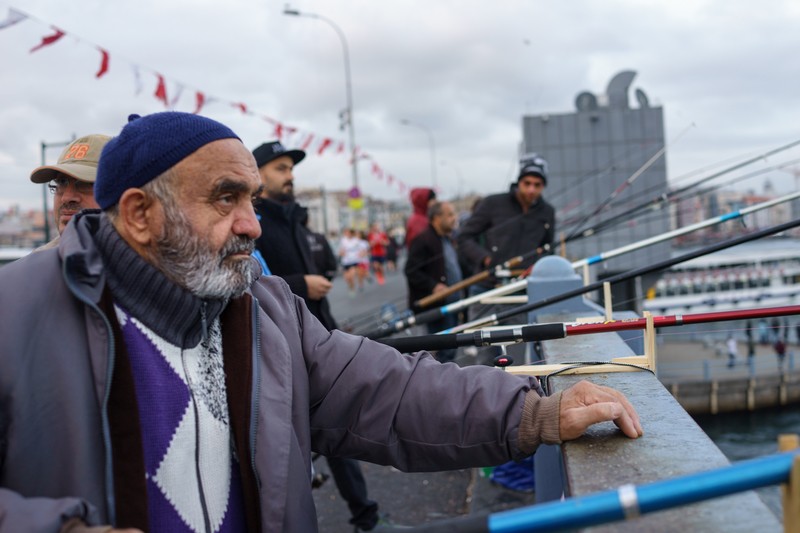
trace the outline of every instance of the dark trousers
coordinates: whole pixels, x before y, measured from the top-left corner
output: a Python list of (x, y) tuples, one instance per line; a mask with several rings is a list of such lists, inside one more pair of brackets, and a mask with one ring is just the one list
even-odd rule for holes
[(366, 483), (359, 462), (353, 459), (341, 458), (332, 458), (326, 457), (327, 463), (341, 496), (347, 503), (352, 516), (350, 523), (355, 525), (361, 529), (368, 530), (374, 528), (378, 520), (378, 504), (368, 498)]

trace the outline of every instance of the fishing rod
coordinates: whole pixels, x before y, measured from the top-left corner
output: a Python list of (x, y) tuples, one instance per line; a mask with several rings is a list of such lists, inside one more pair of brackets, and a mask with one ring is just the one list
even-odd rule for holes
[(627, 484), (611, 490), (484, 515), (473, 515), (448, 519), (416, 527), (408, 530), (415, 533), (442, 533), (456, 531), (467, 533), (501, 533), (571, 531), (613, 522), (631, 520), (642, 515), (773, 485), (787, 484), (792, 492), (797, 490), (794, 469), (800, 456), (800, 450), (795, 449), (700, 472), (638, 485)]
[[(648, 208), (653, 211), (662, 209), (667, 202), (676, 203), (681, 201), (688, 197), (692, 197), (698, 194), (707, 194), (714, 191), (774, 170), (779, 170), (791, 165), (799, 163), (800, 159), (796, 159), (765, 168), (735, 177), (715, 185), (702, 189), (698, 192), (688, 191), (686, 193), (676, 194), (677, 189), (657, 194), (658, 203)], [(595, 235), (608, 227), (637, 218), (641, 209), (634, 213), (640, 206), (639, 198), (648, 197), (648, 201), (653, 199), (650, 193), (663, 188), (660, 184), (641, 191), (632, 196), (624, 203), (617, 206), (626, 210), (595, 224), (592, 228), (588, 228), (579, 234), (569, 238), (565, 242), (586, 237), (591, 230), (591, 235)], [(577, 224), (576, 219), (565, 219), (561, 224), (570, 229)]]
[[(511, 344), (559, 339), (572, 336), (645, 329), (647, 325), (647, 318), (631, 318), (591, 323), (551, 323), (511, 326), (506, 328), (480, 329), (469, 332), (425, 335), (382, 339), (377, 341), (393, 347), (404, 354), (423, 350), (439, 350), (470, 346), (480, 347), (498, 344)], [(800, 314), (800, 305), (767, 308), (759, 308), (728, 311), (657, 316), (652, 317), (654, 327), (657, 328), (709, 323), (788, 316)]]
[[(672, 203), (676, 204), (688, 198), (692, 198), (699, 195), (708, 194), (723, 187), (758, 176), (765, 173), (775, 170), (779, 170), (791, 165), (798, 163), (800, 159), (795, 159), (783, 163), (748, 173), (716, 185), (697, 191), (688, 191), (684, 194), (671, 193), (662, 195), (658, 200), (648, 206), (646, 210), (655, 212), (663, 209), (668, 203)], [(657, 220), (662, 218), (669, 217), (669, 213), (653, 214), (657, 218), (648, 218), (644, 219), (640, 218), (643, 214), (644, 210), (631, 214), (632, 210), (621, 213), (598, 223), (592, 229), (592, 235), (595, 235), (616, 225), (622, 223), (635, 219), (643, 222), (650, 220)], [(589, 236), (581, 233), (580, 237)]]
[[(567, 238), (567, 239), (579, 233), (585, 223), (599, 214), (608, 206), (624, 191), (631, 185), (665, 153), (669, 145), (666, 144), (659, 150), (628, 178), (622, 183), (602, 202), (595, 209), (589, 213), (578, 223), (576, 228)], [(681, 132), (670, 145), (675, 143), (679, 139), (695, 125), (692, 123)]]
[[(798, 192), (742, 209), (738, 210), (697, 223), (606, 252), (590, 257), (582, 259), (572, 263), (573, 269), (596, 264), (617, 256), (713, 225), (739, 218), (751, 213), (800, 197), (800, 190)], [(461, 300), (408, 317), (390, 324), (384, 324), (377, 329), (364, 335), (373, 339), (380, 338), (418, 324), (422, 324), (436, 320), (446, 315), (456, 313), (472, 304), (488, 298), (508, 295), (523, 289), (527, 286), (527, 280), (523, 279)], [(772, 228), (767, 228), (765, 235), (769, 235)]]
[(534, 302), (513, 308), (507, 311), (497, 313), (444, 331), (441, 333), (455, 333), (482, 326), (493, 325), (519, 314), (524, 313), (577, 296), (603, 288), (604, 283), (612, 284), (624, 281), (662, 270), (686, 261), (721, 250), (800, 226), (800, 218), (792, 221), (774, 226), (738, 237), (666, 260), (640, 268), (630, 270), (608, 278), (603, 281), (589, 284), (585, 286)]
[(675, 230), (628, 245), (587, 258), (572, 262), (573, 268), (580, 268), (586, 265), (592, 265), (635, 250), (647, 246), (707, 227), (731, 220), (739, 218), (754, 212), (771, 207), (789, 201), (800, 198), (800, 191), (735, 211)]
[(494, 277), (500, 277), (502, 273), (518, 266), (531, 257), (538, 257), (549, 253), (551, 248), (549, 244), (543, 246), (525, 254), (514, 257), (493, 268), (484, 270), (450, 286), (439, 292), (427, 296), (413, 303), (417, 308), (425, 308), (436, 302), (477, 283), (479, 283)]
[[(800, 145), (800, 139), (769, 151), (765, 152), (712, 174), (693, 183), (667, 193), (663, 193), (634, 207), (627, 211), (619, 214), (596, 225), (607, 225), (612, 219), (629, 218), (637, 213), (651, 209), (656, 209), (659, 205), (663, 205), (670, 197), (680, 196), (704, 183), (744, 167), (750, 164), (767, 157), (786, 150), (795, 146)], [(585, 237), (591, 236), (597, 231), (597, 227), (591, 227), (578, 233)]]

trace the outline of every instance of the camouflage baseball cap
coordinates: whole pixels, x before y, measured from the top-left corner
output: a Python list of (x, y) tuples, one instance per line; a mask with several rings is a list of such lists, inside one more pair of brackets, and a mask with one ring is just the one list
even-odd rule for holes
[(32, 171), (30, 178), (33, 183), (46, 183), (52, 180), (60, 173), (84, 182), (95, 182), (99, 159), (103, 148), (112, 137), (99, 134), (91, 134), (77, 139), (68, 145), (61, 154), (56, 164), (41, 166)]

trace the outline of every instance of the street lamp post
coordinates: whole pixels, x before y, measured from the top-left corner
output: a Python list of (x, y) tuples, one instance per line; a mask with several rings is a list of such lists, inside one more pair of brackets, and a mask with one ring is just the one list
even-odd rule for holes
[[(44, 231), (45, 235), (45, 243), (50, 242), (50, 219), (48, 201), (49, 192), (47, 182), (42, 186), (43, 196)], [(47, 148), (64, 147), (68, 145), (75, 140), (75, 136), (73, 133), (73, 139), (69, 141), (65, 141), (52, 143), (48, 143), (42, 140), (40, 144), (41, 154), (41, 166), (46, 166), (46, 152)]]
[(431, 160), (431, 180), (433, 189), (437, 189), (436, 168), (436, 153), (434, 136), (429, 128), (425, 125), (413, 122), (406, 119), (401, 119), (401, 124), (421, 129), (427, 133), (429, 140)]
[(456, 176), (458, 185), (456, 199), (460, 200), (462, 196), (463, 181), (463, 176), (458, 166), (454, 164), (450, 164), (445, 160), (441, 160), (440, 163), (443, 166), (447, 166), (450, 168), (452, 168)]
[(346, 38), (342, 30), (330, 19), (314, 13), (302, 12), (295, 9), (291, 9), (288, 5), (284, 7), (283, 15), (306, 17), (320, 20), (325, 22), (333, 28), (340, 39), (343, 51), (346, 89), (346, 106), (343, 124), (346, 124), (348, 128), (351, 157), (352, 175), (353, 188), (358, 188), (358, 161), (356, 155), (356, 149), (354, 128), (353, 121), (353, 108), (352, 89), (349, 54), (349, 50)]

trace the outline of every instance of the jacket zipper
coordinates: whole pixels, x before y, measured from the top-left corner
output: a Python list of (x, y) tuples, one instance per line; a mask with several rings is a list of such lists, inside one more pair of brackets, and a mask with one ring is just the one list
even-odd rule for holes
[(67, 272), (66, 261), (62, 268), (62, 274), (69, 289), (77, 298), (95, 312), (102, 319), (105, 326), (108, 339), (108, 359), (106, 377), (106, 384), (101, 407), (101, 417), (103, 441), (105, 454), (105, 470), (104, 474), (106, 490), (106, 503), (109, 523), (115, 526), (116, 522), (115, 493), (113, 475), (113, 456), (110, 433), (110, 423), (108, 417), (108, 405), (115, 362), (115, 344), (112, 327), (108, 318), (98, 306), (83, 294), (73, 282)]
[[(259, 491), (261, 491), (261, 481), (257, 472), (255, 450), (257, 426), (259, 401), (258, 400), (261, 380), (258, 355), (261, 353), (260, 341), (258, 311), (259, 307), (254, 297), (252, 298), (253, 314), (252, 326), (253, 328), (253, 350), (252, 357), (253, 379), (251, 393), (251, 408), (249, 442), (250, 465)], [(259, 501), (258, 509), (259, 511), (259, 521), (261, 521), (261, 506)]]

